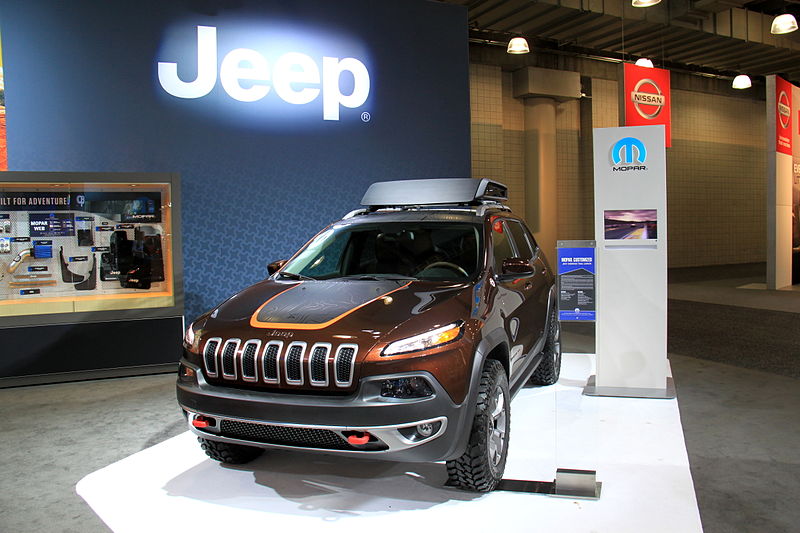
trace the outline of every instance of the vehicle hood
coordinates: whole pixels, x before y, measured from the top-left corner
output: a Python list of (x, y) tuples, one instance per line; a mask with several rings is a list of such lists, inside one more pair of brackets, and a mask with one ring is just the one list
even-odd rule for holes
[(375, 340), (413, 318), (429, 314), (448, 317), (450, 321), (468, 318), (471, 308), (470, 283), (394, 280), (335, 280), (289, 281), (265, 280), (246, 289), (223, 303), (210, 314), (203, 329), (214, 335), (223, 334), (229, 338), (233, 334), (247, 335), (242, 330), (249, 330), (249, 335), (257, 334), (253, 329), (261, 330), (266, 337), (290, 331), (345, 336), (355, 339), (369, 337)]

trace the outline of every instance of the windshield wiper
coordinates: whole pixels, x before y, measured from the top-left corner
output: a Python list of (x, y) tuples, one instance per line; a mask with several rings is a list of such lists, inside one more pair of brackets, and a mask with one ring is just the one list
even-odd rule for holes
[(353, 275), (343, 276), (337, 279), (367, 280), (372, 281), (381, 281), (385, 280), (396, 281), (413, 281), (418, 279), (413, 277), (390, 274), (383, 275), (379, 274), (355, 274)]
[(279, 277), (284, 278), (296, 280), (306, 280), (304, 281), (312, 280), (316, 280), (316, 278), (311, 277), (300, 274), (289, 272), (283, 272), (283, 271), (279, 273)]

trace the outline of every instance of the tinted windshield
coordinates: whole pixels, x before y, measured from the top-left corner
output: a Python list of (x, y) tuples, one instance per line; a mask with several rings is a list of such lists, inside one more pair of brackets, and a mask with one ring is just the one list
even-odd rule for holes
[(473, 278), (479, 270), (480, 226), (466, 223), (420, 223), (394, 222), (385, 223), (346, 225), (330, 228), (315, 238), (299, 255), (286, 265), (282, 272), (321, 279), (328, 279), (344, 277), (410, 277), (426, 280), (451, 280), (458, 281)]

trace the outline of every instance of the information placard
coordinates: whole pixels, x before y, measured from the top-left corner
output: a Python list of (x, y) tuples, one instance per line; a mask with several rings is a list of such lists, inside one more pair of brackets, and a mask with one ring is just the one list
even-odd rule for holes
[(559, 241), (557, 254), (558, 258), (559, 316), (560, 321), (594, 321), (596, 317), (595, 296), (595, 252), (594, 241)]

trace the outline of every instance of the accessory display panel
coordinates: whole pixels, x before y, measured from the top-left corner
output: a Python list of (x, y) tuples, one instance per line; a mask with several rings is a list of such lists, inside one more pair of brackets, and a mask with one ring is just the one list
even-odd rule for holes
[(145, 309), (172, 307), (177, 303), (174, 279), (172, 183), (98, 182), (70, 183), (54, 182), (0, 183), (0, 317)]

